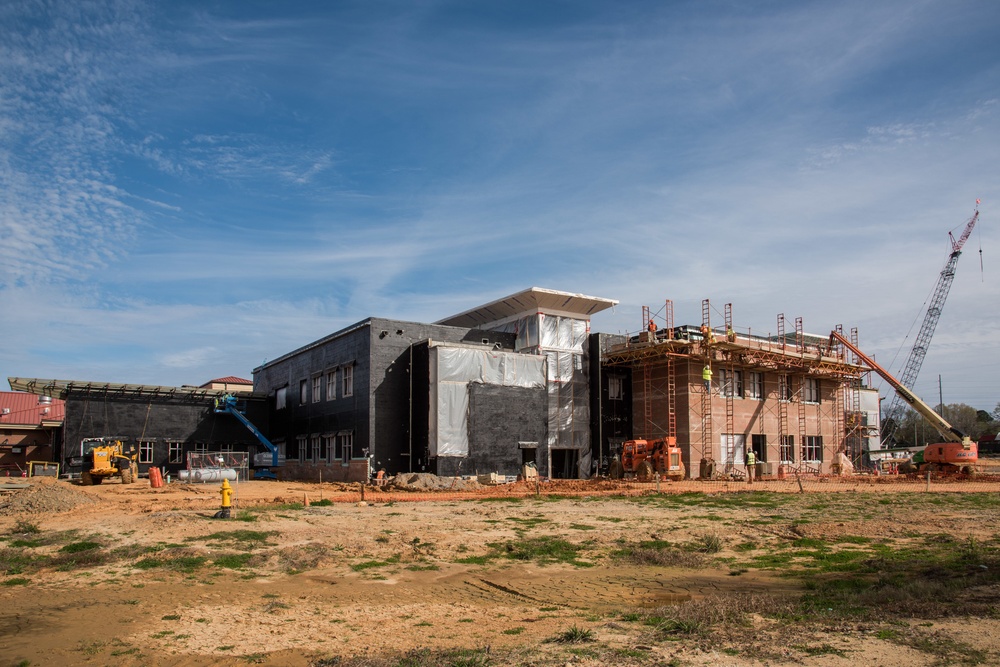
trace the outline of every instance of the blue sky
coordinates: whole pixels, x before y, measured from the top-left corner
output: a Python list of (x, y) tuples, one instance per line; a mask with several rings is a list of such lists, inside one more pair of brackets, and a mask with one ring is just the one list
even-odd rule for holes
[(915, 391), (935, 403), (940, 373), (946, 400), (992, 410), (1000, 400), (1000, 272), (998, 152), (1000, 132), (1000, 5), (991, 1), (587, 2), (7, 2), (0, 4), (0, 349), (0, 375), (158, 384), (198, 384), (223, 374), (250, 377), (253, 366), (370, 315), (430, 322), (533, 285), (617, 299), (619, 306), (592, 319), (593, 331), (636, 331), (643, 306), (674, 300), (677, 323), (700, 323), (702, 298), (710, 298), (719, 323), (724, 303), (732, 303), (737, 328), (774, 333), (779, 312), (821, 335), (837, 324), (858, 328), (863, 349), (899, 371), (950, 248), (947, 231), (959, 232), (982, 198), (980, 224), (964, 249), (953, 288)]

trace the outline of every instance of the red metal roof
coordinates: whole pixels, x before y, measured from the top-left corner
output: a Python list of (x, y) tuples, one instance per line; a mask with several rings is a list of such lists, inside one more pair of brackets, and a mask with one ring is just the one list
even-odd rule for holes
[(33, 394), (18, 392), (0, 392), (0, 424), (27, 425), (41, 425), (43, 421), (63, 421), (65, 416), (65, 401), (58, 399), (45, 397)]
[(253, 381), (233, 376), (226, 376), (226, 377), (210, 380), (207, 384), (236, 384), (253, 385)]

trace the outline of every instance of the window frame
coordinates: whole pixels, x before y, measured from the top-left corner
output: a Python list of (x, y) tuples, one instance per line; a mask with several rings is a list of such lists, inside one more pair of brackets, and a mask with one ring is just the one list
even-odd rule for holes
[(326, 400), (331, 401), (335, 400), (337, 395), (337, 369), (332, 369), (326, 373)]
[(741, 369), (733, 369), (731, 378), (729, 369), (720, 369), (719, 374), (719, 386), (720, 394), (725, 397), (743, 398), (743, 374)]
[(804, 463), (823, 463), (823, 436), (819, 435), (805, 435), (802, 445), (801, 460)]
[(287, 392), (288, 386), (283, 386), (285, 387), (280, 387), (275, 390), (275, 410), (281, 410), (287, 408)]
[(764, 400), (764, 373), (759, 371), (749, 371), (749, 376), (748, 380), (746, 397), (759, 400)]
[(353, 364), (343, 366), (341, 369), (342, 381), (342, 396), (349, 397), (353, 396), (354, 391), (353, 372), (354, 368)]
[(350, 431), (339, 434), (338, 438), (341, 455), (341, 461), (343, 466), (348, 466), (353, 458), (353, 431)]
[(779, 442), (779, 464), (795, 464), (795, 439), (794, 435), (782, 435)]
[(301, 379), (299, 383), (299, 405), (303, 405), (307, 404), (308, 400), (308, 388), (309, 384), (308, 379)]
[(147, 464), (151, 464), (154, 462), (155, 444), (155, 440), (140, 440), (138, 443), (138, 463)]
[(624, 399), (624, 380), (621, 376), (615, 375), (608, 375), (608, 399), (612, 401), (620, 401)]
[(168, 464), (184, 464), (184, 449), (182, 441), (168, 441)]
[(792, 389), (793, 382), (791, 374), (778, 374), (779, 390), (778, 389), (779, 396), (779, 400), (789, 402), (793, 401), (794, 393)]
[(803, 378), (803, 401), (807, 403), (818, 404), (820, 401), (820, 384), (818, 378), (805, 377), (807, 378)]
[(311, 402), (316, 403), (320, 402), (322, 398), (322, 374), (318, 374), (312, 377), (312, 393)]

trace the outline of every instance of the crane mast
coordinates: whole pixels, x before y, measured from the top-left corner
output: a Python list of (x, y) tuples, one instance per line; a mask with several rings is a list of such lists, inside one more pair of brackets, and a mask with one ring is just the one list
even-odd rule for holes
[[(962, 233), (958, 240), (949, 232), (952, 249), (945, 266), (941, 273), (914, 344), (899, 380), (900, 384), (906, 387), (913, 386), (919, 373), (942, 312), (943, 307), (953, 283), (958, 260), (964, 245), (970, 236), (979, 216), (977, 199), (977, 207), (972, 217), (968, 220)], [(903, 397), (897, 392), (883, 417), (881, 439), (883, 443), (891, 442), (905, 408)]]

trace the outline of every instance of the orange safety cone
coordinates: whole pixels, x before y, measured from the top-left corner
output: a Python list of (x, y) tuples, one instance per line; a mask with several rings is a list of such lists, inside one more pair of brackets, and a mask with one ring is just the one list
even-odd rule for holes
[(309, 499), (307, 494), (304, 494), (304, 501), (303, 503), (304, 507), (309, 507), (310, 505)]

